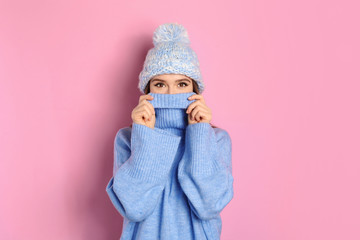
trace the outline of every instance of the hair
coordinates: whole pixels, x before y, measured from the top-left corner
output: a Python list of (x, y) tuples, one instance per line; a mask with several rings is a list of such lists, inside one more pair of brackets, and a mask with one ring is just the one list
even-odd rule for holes
[[(193, 86), (193, 91), (197, 94), (199, 94), (199, 88), (197, 82), (190, 78), (192, 82)], [(145, 94), (148, 94), (150, 91), (150, 83), (152, 79), (147, 83), (147, 84), (144, 90)], [(210, 122), (211, 127), (215, 128), (219, 128), (218, 127), (214, 125), (211, 123)], [(132, 123), (131, 122), (130, 127), (132, 127)]]

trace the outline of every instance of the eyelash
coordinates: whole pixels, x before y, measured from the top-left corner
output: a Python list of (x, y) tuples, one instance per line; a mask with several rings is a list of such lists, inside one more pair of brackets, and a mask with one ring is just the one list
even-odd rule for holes
[[(184, 87), (188, 86), (188, 84), (184, 82), (180, 82), (179, 84), (183, 84), (182, 83), (186, 85)], [(156, 86), (159, 84), (164, 84), (162, 83), (157, 83), (153, 85)]]

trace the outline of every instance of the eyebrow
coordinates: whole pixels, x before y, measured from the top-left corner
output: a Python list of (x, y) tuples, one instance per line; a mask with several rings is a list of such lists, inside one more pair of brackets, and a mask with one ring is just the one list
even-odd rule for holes
[[(181, 79), (179, 79), (174, 82), (185, 81), (183, 80), (190, 82), (190, 80), (185, 78)], [(154, 78), (156, 79), (151, 80), (153, 81), (157, 81), (166, 82), (165, 80)]]

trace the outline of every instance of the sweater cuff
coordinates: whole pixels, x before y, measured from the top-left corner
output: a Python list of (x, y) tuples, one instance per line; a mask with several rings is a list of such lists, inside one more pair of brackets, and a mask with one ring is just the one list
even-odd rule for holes
[(177, 152), (181, 137), (172, 134), (161, 129), (155, 128), (153, 129), (141, 124), (133, 123), (131, 137), (131, 157), (126, 165), (124, 165), (122, 170), (128, 173), (130, 176), (144, 180), (155, 181), (163, 179), (164, 177), (168, 175)]
[(220, 160), (218, 155), (219, 151), (215, 131), (209, 123), (201, 122), (200, 123), (190, 124), (187, 126), (186, 133), (186, 140), (187, 146), (185, 147), (191, 148), (189, 152), (191, 156), (190, 158), (191, 164), (190, 162), (191, 173), (197, 175), (210, 175), (217, 171), (221, 169)]

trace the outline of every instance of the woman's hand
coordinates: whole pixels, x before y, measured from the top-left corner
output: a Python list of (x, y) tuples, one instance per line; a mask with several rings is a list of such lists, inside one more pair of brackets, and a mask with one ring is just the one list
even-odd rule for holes
[(194, 94), (187, 99), (192, 100), (196, 99), (196, 101), (190, 104), (187, 109), (186, 112), (188, 115), (188, 124), (193, 124), (203, 122), (211, 123), (210, 122), (212, 118), (212, 114), (211, 110), (205, 103), (205, 101), (202, 95), (198, 94)]
[(154, 129), (156, 116), (155, 118), (155, 111), (153, 105), (148, 101), (146, 100), (153, 100), (153, 96), (147, 94), (145, 95), (141, 95), (139, 99), (139, 103), (133, 110), (131, 114), (131, 117), (134, 123), (141, 124), (153, 129)]

